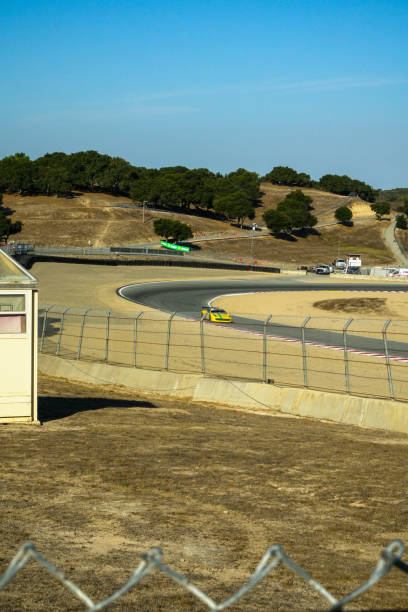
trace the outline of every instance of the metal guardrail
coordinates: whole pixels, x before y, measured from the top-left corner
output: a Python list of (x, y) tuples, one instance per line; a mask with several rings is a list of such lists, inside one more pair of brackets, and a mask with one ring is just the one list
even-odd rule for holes
[[(146, 256), (154, 258), (182, 258), (187, 261), (202, 263), (206, 262), (223, 263), (254, 270), (279, 272), (284, 271), (296, 272), (300, 270), (310, 270), (306, 265), (298, 268), (289, 265), (285, 262), (280, 263), (266, 261), (262, 259), (244, 255), (239, 256), (213, 253), (205, 255), (193, 251), (188, 253), (147, 247), (115, 246), (97, 248), (93, 247), (37, 247), (33, 244), (17, 243), (0, 247), (4, 251), (13, 256), (63, 256), (102, 256), (118, 255), (142, 257)], [(340, 274), (345, 278), (356, 278), (356, 276), (375, 276), (383, 279), (388, 277), (387, 271), (392, 268), (389, 266), (384, 268), (374, 267), (361, 268), (358, 275), (339, 270), (335, 270), (335, 274)], [(394, 235), (403, 253), (406, 253), (396, 234)], [(202, 238), (190, 240), (195, 243), (203, 239)], [(397, 280), (408, 280), (404, 277)]]
[[(230, 379), (242, 379), (279, 385), (307, 388), (404, 401), (408, 401), (408, 351), (403, 347), (408, 346), (408, 321), (361, 319), (333, 319), (321, 317), (308, 317), (268, 316), (261, 320), (254, 315), (246, 315), (245, 329), (201, 320), (198, 313), (193, 313), (188, 317), (174, 313), (167, 314), (159, 311), (139, 311), (132, 316), (88, 309), (42, 306), (39, 315), (39, 349), (41, 353), (72, 359), (100, 362), (123, 366), (188, 373), (196, 373)], [(363, 336), (376, 350), (359, 348)]]
[(288, 556), (280, 545), (272, 546), (266, 551), (249, 580), (236, 591), (221, 602), (216, 602), (187, 578), (163, 562), (163, 554), (160, 548), (154, 547), (142, 556), (142, 560), (130, 576), (129, 580), (109, 596), (99, 602), (95, 602), (76, 584), (67, 578), (64, 573), (38, 552), (36, 548), (29, 542), (25, 543), (19, 550), (0, 579), (0, 589), (4, 588), (23, 568), (30, 559), (34, 559), (39, 563), (60, 583), (83, 603), (87, 610), (93, 611), (102, 610), (121, 597), (138, 584), (148, 575), (155, 570), (160, 571), (187, 591), (200, 601), (210, 610), (217, 611), (226, 609), (235, 603), (259, 583), (276, 568), (281, 565), (304, 581), (322, 597), (330, 605), (327, 609), (333, 612), (342, 610), (345, 605), (355, 600), (365, 593), (382, 579), (394, 568), (408, 574), (408, 564), (401, 559), (406, 546), (399, 540), (393, 540), (382, 552), (369, 578), (348, 594), (338, 598), (311, 576), (309, 572), (298, 565), (292, 558)]

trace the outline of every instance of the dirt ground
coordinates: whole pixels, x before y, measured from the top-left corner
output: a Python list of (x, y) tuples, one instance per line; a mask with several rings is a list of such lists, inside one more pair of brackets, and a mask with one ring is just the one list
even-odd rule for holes
[(265, 315), (269, 314), (288, 317), (292, 316), (296, 317), (309, 315), (318, 317), (333, 316), (343, 320), (346, 315), (363, 318), (376, 318), (384, 320), (388, 318), (403, 320), (408, 320), (408, 293), (392, 293), (376, 292), (374, 287), (367, 283), (367, 291), (342, 292), (338, 291), (318, 291), (263, 293), (221, 297), (213, 302), (217, 306), (239, 315)]
[[(242, 273), (236, 273), (225, 270), (212, 270), (188, 268), (140, 266), (104, 266), (87, 264), (48, 263), (40, 262), (34, 264), (30, 271), (39, 281), (39, 300), (41, 304), (54, 304), (98, 309), (131, 314), (140, 311), (140, 306), (116, 295), (116, 289), (125, 285), (153, 281), (188, 280), (232, 278), (242, 278)], [(271, 274), (250, 272), (249, 278), (271, 278)]]
[[(164, 550), (164, 563), (184, 574), (218, 602), (239, 587), (248, 577), (268, 547), (278, 542), (296, 562), (339, 598), (367, 578), (384, 547), (395, 537), (408, 541), (406, 490), (407, 436), (272, 414), (261, 411), (242, 411), (145, 397), (121, 388), (91, 386), (40, 377), (40, 416), (44, 426), (0, 426), (0, 459), (3, 469), (0, 490), (2, 511), (0, 568), (1, 572), (21, 544), (29, 540), (97, 602), (122, 585), (139, 562), (140, 554), (157, 544)], [(82, 610), (81, 605), (32, 560), (0, 593), (0, 606), (3, 611)], [(286, 610), (327, 609), (326, 602), (289, 570), (279, 567), (230, 610)], [(109, 609), (116, 610), (204, 610), (204, 606), (156, 570)], [(405, 576), (396, 569), (348, 609), (406, 609), (407, 587)]]
[[(156, 398), (118, 387), (85, 385), (41, 376), (39, 411), (42, 427), (23, 425), (0, 425), (0, 460), (3, 470), (0, 486), (0, 503), (2, 508), (0, 570), (2, 573), (20, 545), (29, 540), (97, 602), (121, 586), (139, 562), (140, 554), (157, 544), (164, 550), (164, 562), (181, 573), (219, 602), (245, 582), (268, 547), (278, 542), (293, 559), (339, 598), (367, 578), (383, 549), (394, 537), (408, 542), (406, 487), (407, 435), (326, 423), (258, 410), (240, 410)], [(129, 312), (133, 306), (115, 295), (115, 288), (123, 284), (153, 279), (152, 270), (39, 263), (31, 270), (40, 279), (40, 301)], [(0, 609), (5, 611), (80, 610), (84, 607), (32, 561), (0, 594)], [(290, 571), (280, 567), (230, 610), (327, 610), (326, 602)], [(204, 606), (156, 570), (109, 610), (204, 610)], [(348, 609), (406, 609), (407, 585), (404, 575), (394, 568), (389, 575)], [(320, 316), (326, 312), (316, 306), (315, 301), (342, 299), (332, 294), (302, 294), (303, 309), (316, 308)], [(197, 278), (197, 270), (160, 269), (157, 279)], [(301, 304), (290, 294), (274, 294), (274, 307), (282, 309), (289, 303)], [(222, 272), (207, 271), (205, 277), (227, 276)], [(383, 307), (391, 308), (388, 299), (400, 297), (390, 293)]]

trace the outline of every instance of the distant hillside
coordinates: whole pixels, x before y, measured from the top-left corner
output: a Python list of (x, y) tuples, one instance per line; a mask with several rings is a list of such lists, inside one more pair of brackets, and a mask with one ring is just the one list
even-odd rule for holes
[[(84, 193), (72, 198), (49, 196), (30, 196), (4, 195), (4, 205), (14, 211), (13, 220), (18, 219), (23, 222), (23, 231), (15, 239), (34, 243), (38, 245), (73, 246), (86, 246), (89, 239), (94, 246), (127, 245), (142, 242), (157, 242), (159, 239), (153, 230), (153, 220), (167, 215), (190, 225), (196, 234), (211, 233), (236, 232), (236, 225), (209, 217), (203, 212), (193, 210), (188, 213), (178, 211), (156, 211), (146, 207), (143, 220), (143, 208), (134, 205), (129, 198), (98, 193)], [(341, 205), (352, 205), (350, 198), (332, 194), (309, 188), (303, 188), (304, 192), (313, 198), (313, 212), (318, 218), (319, 222), (334, 221), (334, 210)], [(262, 216), (264, 211), (277, 206), (293, 188), (274, 185), (265, 182), (261, 184), (262, 199), (255, 210), (256, 215), (254, 221), (260, 226), (265, 225)], [(369, 210), (368, 205), (352, 197), (353, 202), (361, 203)], [(125, 204), (124, 208), (117, 204)]]
[(391, 203), (404, 198), (408, 199), (408, 188), (393, 188), (395, 189), (383, 190), (379, 190), (377, 194), (376, 201), (387, 201)]
[[(134, 245), (140, 243), (156, 243), (160, 240), (153, 232), (153, 220), (167, 216), (189, 224), (195, 233), (202, 241), (197, 244), (200, 249), (196, 254), (221, 256), (225, 255), (236, 259), (249, 258), (252, 252), (254, 259), (280, 264), (297, 265), (329, 262), (339, 255), (355, 251), (363, 253), (363, 265), (393, 263), (393, 259), (383, 242), (382, 233), (388, 222), (379, 222), (374, 219), (360, 221), (349, 227), (335, 224), (287, 237), (259, 236), (252, 242), (252, 232), (248, 232), (246, 237), (239, 237), (237, 225), (191, 213), (156, 211), (135, 206), (129, 198), (97, 193), (82, 193), (73, 198), (59, 198), (52, 196), (26, 196), (4, 195), (4, 205), (14, 211), (12, 218), (21, 220), (24, 225), (22, 233), (12, 236), (17, 241), (25, 241), (39, 245), (87, 247), (89, 239), (95, 247), (114, 245)], [(345, 203), (351, 205), (350, 198), (305, 188), (304, 192), (313, 197), (314, 211), (320, 222), (334, 222), (334, 209)], [(264, 194), (260, 206), (256, 208), (256, 223), (263, 225), (262, 215), (264, 210), (273, 207), (292, 189), (263, 182), (261, 189)], [(356, 217), (363, 218), (369, 216), (371, 212), (368, 204), (354, 197), (355, 202), (352, 207)], [(213, 239), (216, 234), (225, 236), (220, 240)]]
[[(133, 245), (137, 243), (157, 242), (160, 238), (153, 232), (153, 221), (157, 218), (168, 216), (179, 220), (192, 226), (194, 232), (207, 233), (233, 231), (232, 227), (225, 222), (187, 214), (168, 212), (158, 212), (134, 205), (130, 199), (122, 196), (116, 197), (108, 194), (84, 193), (72, 198), (49, 196), (26, 196), (4, 195), (3, 200), (4, 206), (14, 211), (12, 218), (23, 221), (23, 232), (10, 237), (17, 241), (25, 241), (38, 245), (63, 246), (77, 246), (86, 247), (89, 239), (95, 247), (114, 245)], [(125, 207), (116, 205), (125, 203)]]

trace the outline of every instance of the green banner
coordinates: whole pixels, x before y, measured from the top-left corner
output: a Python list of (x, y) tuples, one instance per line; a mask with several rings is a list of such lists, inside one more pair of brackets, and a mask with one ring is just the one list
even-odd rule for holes
[(161, 246), (162, 246), (169, 249), (187, 252), (190, 252), (190, 247), (186, 246), (178, 245), (170, 243), (165, 241), (161, 241)]

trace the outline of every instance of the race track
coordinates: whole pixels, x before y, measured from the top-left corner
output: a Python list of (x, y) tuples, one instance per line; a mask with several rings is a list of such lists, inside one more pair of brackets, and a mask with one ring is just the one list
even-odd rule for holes
[[(128, 285), (118, 289), (118, 294), (122, 297), (136, 303), (170, 313), (175, 311), (178, 315), (193, 318), (199, 318), (201, 305), (207, 305), (214, 299), (222, 295), (255, 292), (294, 291), (374, 291), (399, 291), (408, 292), (408, 287), (395, 283), (358, 283), (313, 281), (307, 280), (303, 277), (275, 278), (264, 280), (206, 280), (144, 283)], [(380, 338), (370, 338), (353, 334), (347, 336), (347, 349), (382, 355), (384, 351), (384, 341)], [(305, 328), (305, 341), (325, 346), (344, 347), (343, 334), (324, 330)], [(266, 331), (267, 335), (297, 340), (301, 340), (301, 331), (299, 327), (278, 324), (270, 320)], [(264, 323), (238, 316), (233, 316), (232, 327), (255, 333), (264, 333)], [(393, 341), (389, 341), (388, 346), (389, 355), (394, 358), (408, 358), (408, 343)]]

